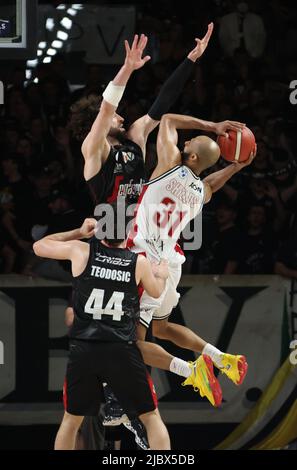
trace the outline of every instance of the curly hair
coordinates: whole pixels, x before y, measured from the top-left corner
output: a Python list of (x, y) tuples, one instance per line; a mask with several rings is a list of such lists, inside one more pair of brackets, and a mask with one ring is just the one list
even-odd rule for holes
[(89, 132), (94, 121), (97, 116), (102, 101), (102, 97), (94, 94), (90, 95), (82, 98), (78, 101), (73, 104), (70, 109), (71, 113), (69, 122), (67, 127), (70, 131), (75, 139), (81, 142), (83, 141)]

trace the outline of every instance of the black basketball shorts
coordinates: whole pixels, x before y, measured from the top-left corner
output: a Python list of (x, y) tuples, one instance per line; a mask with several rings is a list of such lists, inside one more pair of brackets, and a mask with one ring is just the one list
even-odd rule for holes
[(110, 343), (84, 341), (71, 339), (70, 344), (69, 357), (63, 391), (64, 409), (71, 414), (81, 416), (97, 416), (104, 400), (102, 390), (102, 385), (105, 381), (109, 385), (128, 416), (132, 419), (144, 413), (155, 410), (157, 406), (157, 400), (152, 381), (147, 371), (140, 352), (135, 343), (116, 342)]

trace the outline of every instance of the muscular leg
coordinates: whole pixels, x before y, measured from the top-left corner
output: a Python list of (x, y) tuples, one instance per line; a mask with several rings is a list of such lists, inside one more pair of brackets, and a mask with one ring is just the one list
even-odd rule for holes
[(188, 349), (192, 351), (202, 353), (203, 350), (207, 343), (201, 338), (188, 328), (182, 325), (176, 324), (168, 321), (168, 319), (163, 320), (153, 320), (153, 335), (160, 339), (168, 340), (174, 343), (181, 348)]
[(83, 416), (78, 416), (72, 415), (66, 412), (65, 411), (64, 416), (56, 437), (55, 444), (55, 450), (74, 450), (76, 441), (77, 433), (83, 419)]
[(167, 429), (160, 416), (158, 409), (154, 410), (154, 411), (140, 415), (139, 418), (142, 422), (146, 430), (149, 442), (150, 450), (170, 450), (170, 440)]
[(146, 365), (164, 370), (170, 371), (176, 374), (187, 378), (191, 373), (191, 369), (187, 361), (175, 357), (170, 354), (163, 348), (157, 344), (145, 341), (146, 332), (146, 328), (140, 324), (138, 328), (138, 338), (137, 345), (141, 352), (144, 361)]
[(170, 354), (164, 349), (160, 346), (154, 343), (149, 342), (140, 340), (138, 340), (137, 345), (141, 352), (144, 361), (146, 365), (157, 368), (165, 370), (170, 370), (170, 365), (174, 357)]

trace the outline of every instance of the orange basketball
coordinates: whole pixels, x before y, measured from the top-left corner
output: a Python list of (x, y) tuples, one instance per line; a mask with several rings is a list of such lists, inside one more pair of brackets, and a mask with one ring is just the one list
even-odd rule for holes
[(240, 132), (232, 131), (228, 131), (228, 137), (222, 136), (218, 136), (217, 142), (220, 148), (222, 157), (226, 160), (232, 162), (236, 161), (239, 162), (243, 162), (247, 160), (252, 152), (254, 151), (256, 143), (254, 134), (247, 126)]

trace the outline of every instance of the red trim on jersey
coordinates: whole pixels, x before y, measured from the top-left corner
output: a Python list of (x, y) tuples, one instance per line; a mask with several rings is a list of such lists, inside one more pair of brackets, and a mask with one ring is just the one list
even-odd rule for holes
[(133, 223), (132, 228), (129, 234), (126, 245), (126, 248), (130, 249), (134, 247), (134, 240), (136, 236), (138, 229), (138, 227), (136, 223), (136, 218), (139, 206), (140, 205), (145, 194), (149, 186), (145, 185), (142, 190), (141, 194), (139, 196), (138, 200), (137, 205), (134, 212), (134, 219)]
[(68, 400), (67, 391), (67, 380), (65, 377), (63, 388), (63, 398), (64, 410), (67, 411)]
[[(138, 286), (138, 290), (139, 300), (140, 300), (142, 296), (144, 291), (144, 288), (141, 282)], [(144, 252), (140, 253), (138, 254), (145, 256), (146, 258), (146, 253)]]
[(115, 177), (115, 181), (112, 194), (107, 198), (107, 202), (110, 203), (115, 202), (118, 196), (119, 188), (121, 182), (124, 178), (124, 175), (118, 175)]
[(157, 409), (158, 406), (158, 400), (156, 392), (153, 381), (151, 376), (147, 371), (147, 378), (148, 382), (151, 392), (154, 404)]
[(143, 285), (140, 283), (138, 286), (138, 292), (139, 300), (140, 300), (143, 294), (144, 290)]
[(183, 256), (185, 256), (185, 255), (182, 249), (178, 243), (175, 245), (175, 251)]

